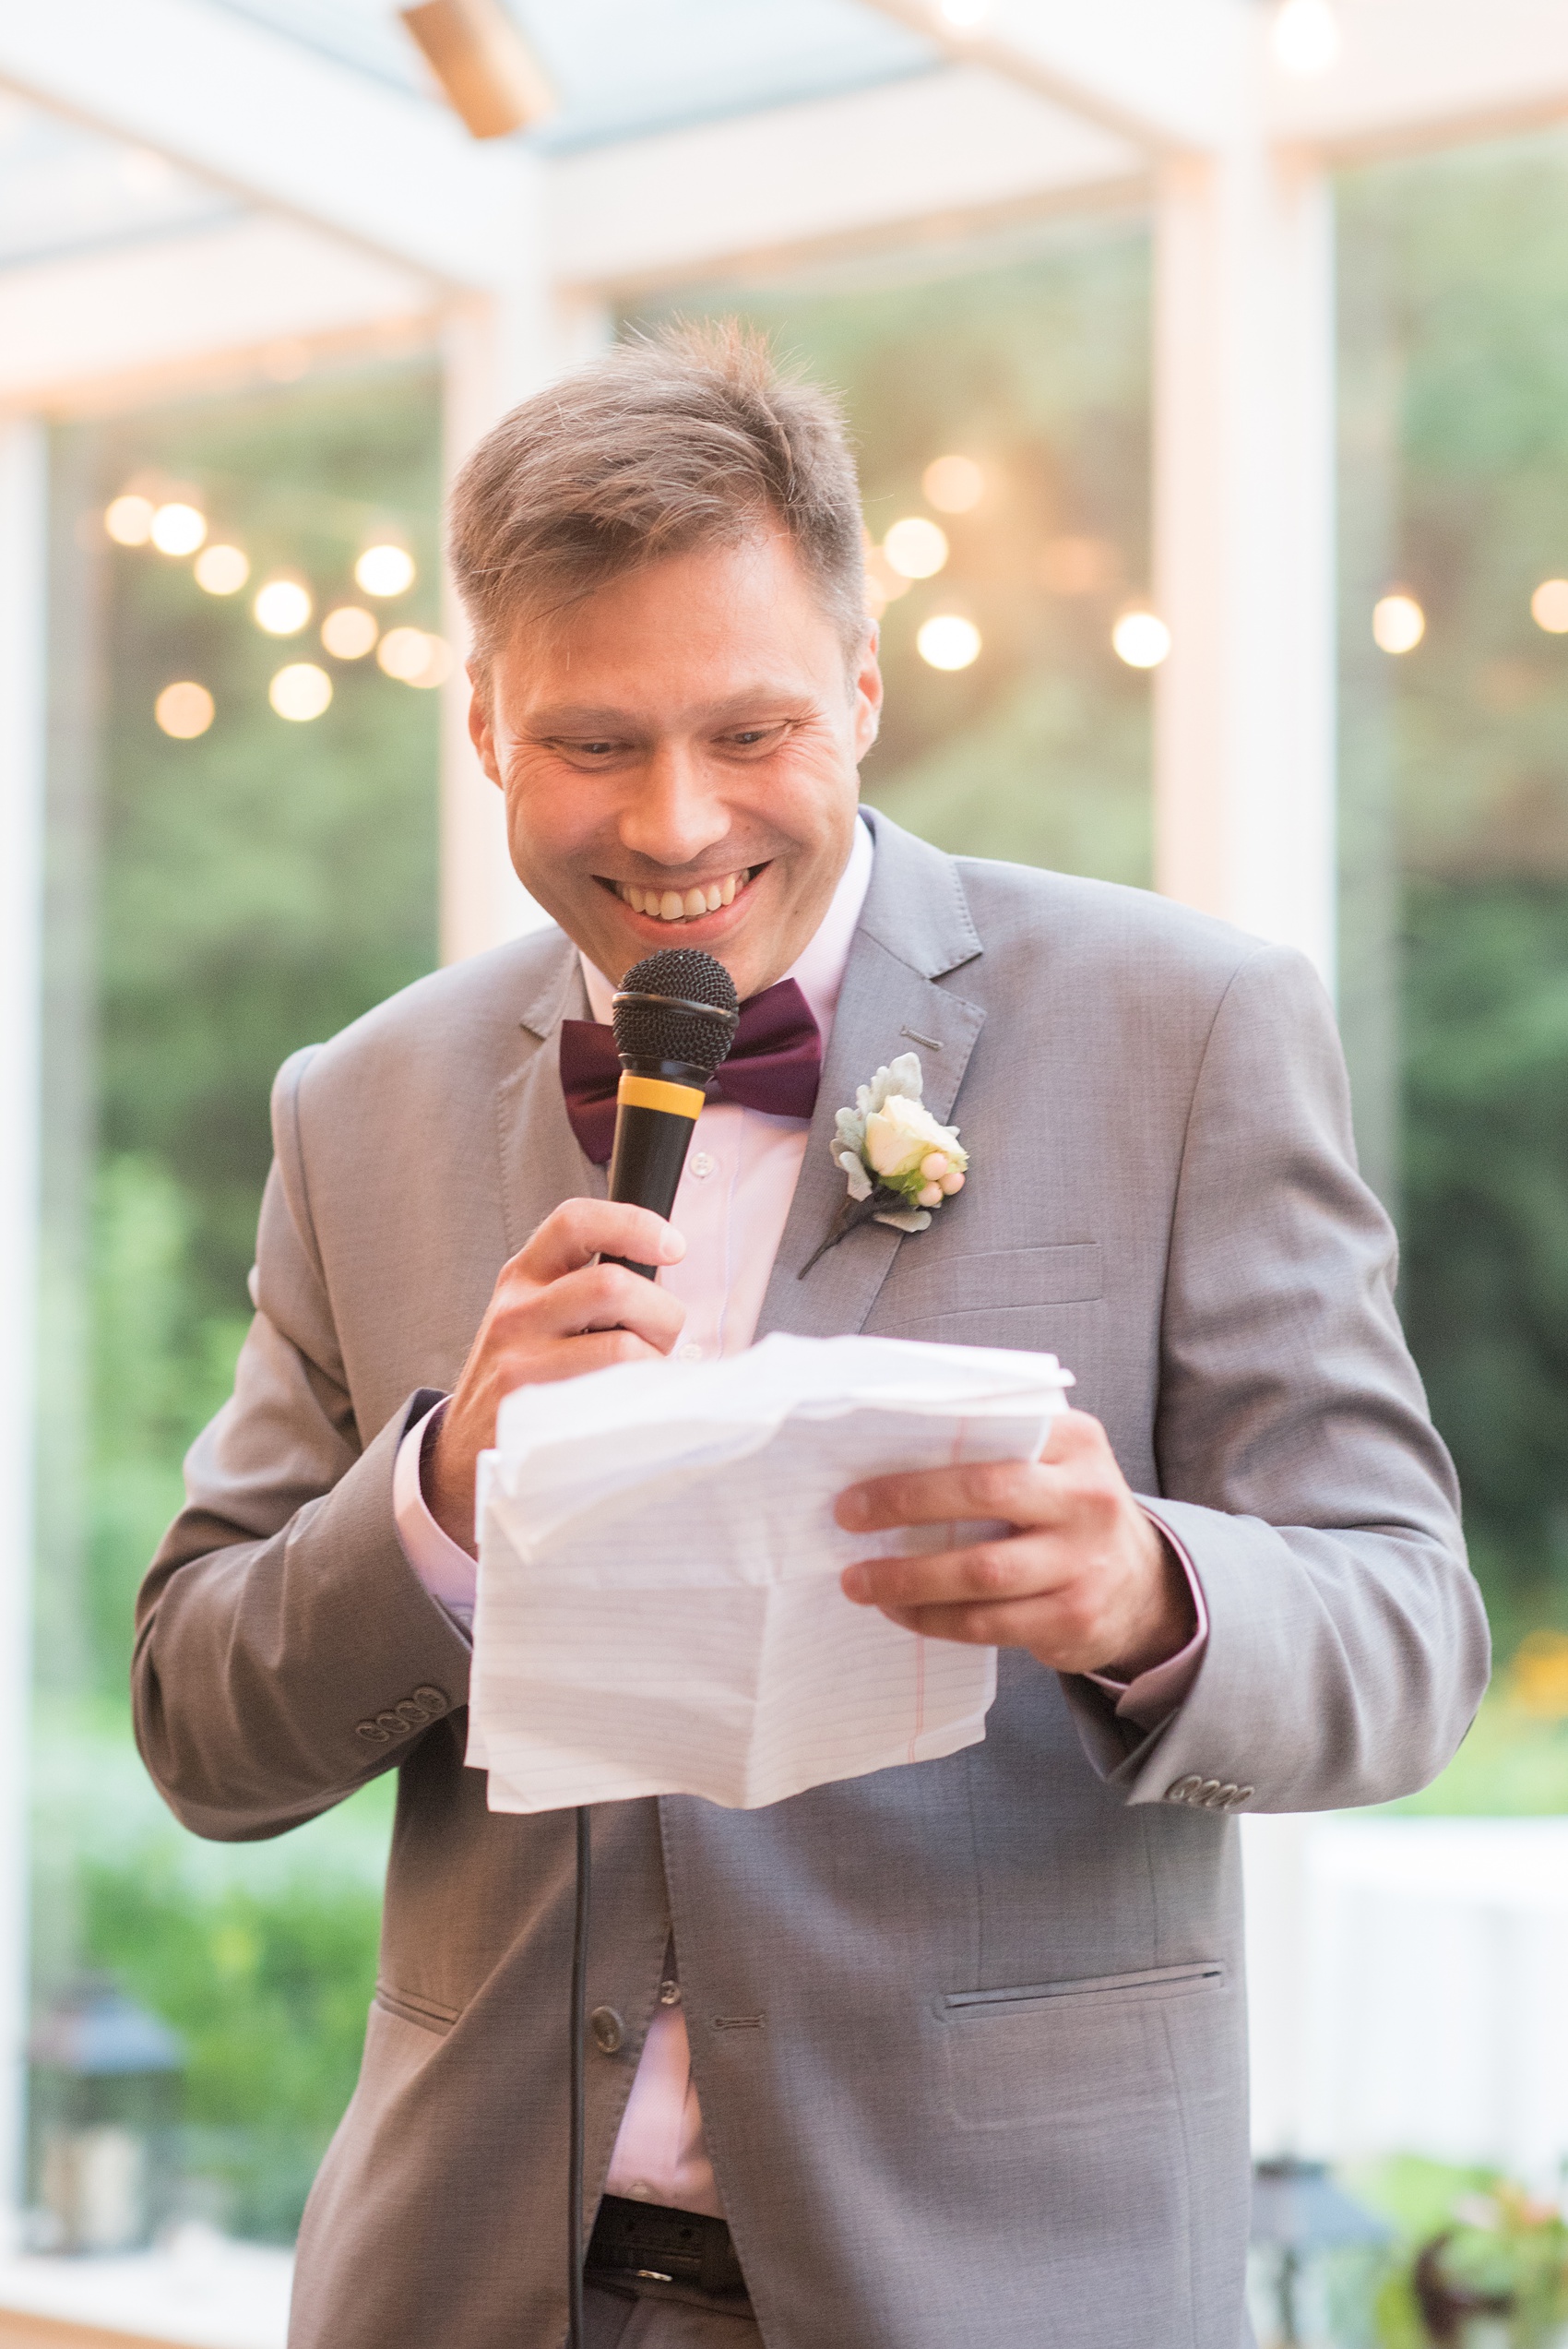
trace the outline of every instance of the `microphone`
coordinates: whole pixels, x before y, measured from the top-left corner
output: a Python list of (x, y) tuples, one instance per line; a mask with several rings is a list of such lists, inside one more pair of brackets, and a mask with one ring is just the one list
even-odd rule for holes
[[(612, 1026), (622, 1072), (617, 1090), (617, 1117), (608, 1181), (610, 1199), (643, 1206), (667, 1220), (671, 1212), (696, 1119), (705, 1104), (707, 1085), (731, 1048), (739, 1023), (738, 994), (729, 971), (715, 958), (695, 948), (671, 948), (646, 959), (629, 970), (612, 1001)], [(652, 1281), (658, 1268), (617, 1258), (608, 1258)]]

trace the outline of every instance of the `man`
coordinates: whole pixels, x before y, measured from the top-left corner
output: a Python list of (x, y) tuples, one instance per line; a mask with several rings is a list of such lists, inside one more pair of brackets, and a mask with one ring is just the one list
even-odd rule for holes
[[(1327, 1003), (1301, 960), (1143, 893), (942, 855), (855, 805), (880, 700), (852, 467), (832, 409), (732, 329), (623, 351), (515, 411), (477, 451), (455, 495), (454, 563), (475, 625), (473, 737), (505, 801), (516, 869), (560, 926), (426, 980), (281, 1072), (248, 1337), (232, 1400), (191, 1453), (188, 1499), (145, 1586), (135, 1675), (141, 1750), (180, 1818), (220, 1838), (279, 1833), (395, 1763), (401, 1773), (381, 1964), (361, 2081), (305, 2213), (291, 2337), (298, 2349), (533, 2349), (564, 2336), (572, 1819), (491, 1815), (463, 1753), (476, 1460), (510, 1390), (652, 1355), (733, 1352), (770, 1328), (1054, 1350), (1076, 1374), (1078, 1404), (1035, 1467), (931, 1468), (845, 1495), (850, 1529), (992, 1520), (997, 1539), (852, 1568), (846, 1593), (926, 1634), (1000, 1646), (1000, 1688), (981, 1746), (743, 1813), (674, 1798), (596, 1812), (588, 2093), (588, 2322), (593, 2342), (808, 2349), (1232, 2349), (1241, 2343), (1249, 2178), (1236, 1811), (1365, 1804), (1420, 1786), (1455, 1750), (1487, 1676), (1485, 1619), (1464, 1564), (1453, 1483), (1391, 1306), (1392, 1234), (1353, 1170), (1343, 1071)], [(823, 1044), (816, 1104), (740, 1085), (705, 1109), (671, 1225), (605, 1199), (591, 1028), (629, 964), (676, 940), (702, 946)], [(920, 1234), (867, 1223), (807, 1267), (843, 1198), (834, 1114), (883, 1063), (913, 1049), (934, 1115), (961, 1127), (969, 1180)], [(657, 1285), (598, 1259), (615, 1253), (664, 1267)]]

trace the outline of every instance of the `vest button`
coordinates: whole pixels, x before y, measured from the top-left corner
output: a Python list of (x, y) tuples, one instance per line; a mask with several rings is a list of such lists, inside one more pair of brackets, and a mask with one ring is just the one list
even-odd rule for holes
[(615, 2009), (608, 2006), (601, 2006), (593, 2009), (588, 2019), (590, 2032), (597, 2046), (605, 2056), (612, 2056), (620, 2050), (624, 2043), (624, 2030), (623, 2020)]

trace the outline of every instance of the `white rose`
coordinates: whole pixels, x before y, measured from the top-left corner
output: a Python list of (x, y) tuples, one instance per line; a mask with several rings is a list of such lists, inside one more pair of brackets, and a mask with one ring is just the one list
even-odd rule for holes
[(915, 1175), (929, 1154), (939, 1151), (948, 1159), (955, 1171), (962, 1172), (968, 1159), (958, 1143), (956, 1129), (942, 1126), (921, 1103), (901, 1095), (890, 1095), (882, 1107), (866, 1116), (865, 1154), (876, 1174), (886, 1184), (897, 1185)]

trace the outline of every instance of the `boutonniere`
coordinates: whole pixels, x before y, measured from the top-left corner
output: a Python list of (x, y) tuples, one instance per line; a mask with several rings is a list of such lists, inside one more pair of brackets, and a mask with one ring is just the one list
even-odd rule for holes
[(848, 1177), (849, 1193), (828, 1234), (801, 1270), (802, 1279), (826, 1252), (863, 1222), (875, 1221), (911, 1234), (929, 1227), (933, 1210), (964, 1186), (968, 1161), (956, 1127), (941, 1126), (922, 1103), (923, 1078), (918, 1055), (909, 1052), (877, 1071), (871, 1083), (858, 1087), (854, 1107), (838, 1109), (829, 1154)]

